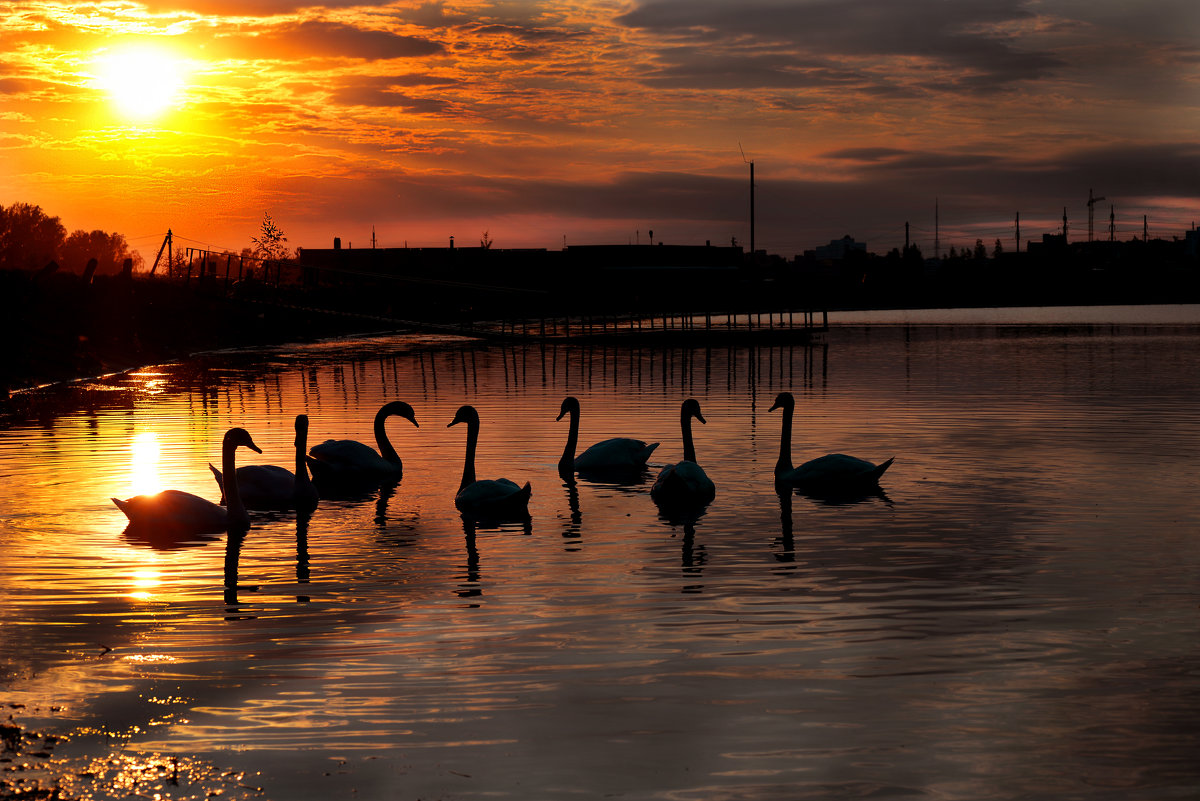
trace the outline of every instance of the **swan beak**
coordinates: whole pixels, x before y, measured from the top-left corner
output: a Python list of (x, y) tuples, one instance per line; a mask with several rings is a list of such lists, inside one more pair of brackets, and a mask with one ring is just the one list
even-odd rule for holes
[(700, 423), (705, 424), (707, 422), (703, 416), (698, 411), (695, 415), (696, 418)]
[(777, 401), (769, 408), (768, 412), (773, 411), (779, 408), (781, 408), (781, 404)]
[(258, 454), (262, 454), (262, 450), (256, 445), (252, 441), (246, 446)]
[(565, 410), (560, 412), (560, 414), (556, 417), (556, 421), (561, 421), (562, 417), (567, 413)]
[(453, 426), (460, 422), (457, 418), (447, 425), (448, 428)]

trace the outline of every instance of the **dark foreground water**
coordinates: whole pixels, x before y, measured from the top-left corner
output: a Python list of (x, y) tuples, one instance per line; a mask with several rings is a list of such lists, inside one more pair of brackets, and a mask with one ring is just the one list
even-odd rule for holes
[[(37, 781), (73, 798), (468, 799), (1177, 799), (1200, 795), (1200, 327), (835, 329), (824, 346), (701, 350), (491, 348), (405, 337), (212, 356), (51, 394), (0, 430), (0, 692), (11, 742), (34, 731), (0, 761), (0, 796)], [(240, 548), (223, 536), (167, 549), (130, 536), (109, 497), (174, 487), (218, 498), (209, 470), (226, 427), (245, 426), (265, 452), (252, 460), (290, 466), (293, 415), (310, 415), (313, 441), (350, 436), (370, 442), (374, 410), (394, 398), (413, 404), (421, 428), (393, 419), (388, 427), (406, 468), (399, 486), (323, 502), (309, 521), (289, 513), (259, 514)], [(554, 419), (567, 393), (582, 401), (582, 444), (623, 434), (661, 442), (651, 470), (682, 457), (677, 414), (683, 398), (697, 397), (709, 423), (696, 429), (698, 457), (718, 486), (716, 500), (693, 522), (661, 518), (645, 483), (565, 485), (555, 470), (568, 427)], [(885, 494), (843, 504), (774, 493), (771, 475), (779, 444), (780, 413), (767, 411), (780, 389), (797, 395), (796, 461), (834, 450), (896, 463), (883, 479)], [(474, 530), (453, 509), (466, 432), (445, 426), (466, 401), (482, 415), (479, 474), (533, 482), (530, 523)]]

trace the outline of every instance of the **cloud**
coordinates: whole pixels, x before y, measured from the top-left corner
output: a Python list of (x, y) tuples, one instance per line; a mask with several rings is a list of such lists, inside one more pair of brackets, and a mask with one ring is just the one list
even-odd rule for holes
[(213, 49), (230, 56), (248, 59), (281, 59), (336, 58), (372, 61), (402, 58), (421, 58), (443, 54), (446, 48), (440, 43), (426, 38), (392, 33), (384, 30), (366, 29), (338, 22), (310, 20), (275, 24), (260, 28), (234, 29), (216, 33), (213, 40)]
[[(1033, 15), (1020, 0), (990, 0), (968, 3), (947, 3), (940, 0), (910, 0), (901, 4), (890, 0), (817, 0), (808, 3), (761, 0), (733, 3), (722, 0), (652, 0), (616, 18), (619, 23), (663, 38), (669, 43), (656, 52), (678, 78), (690, 74), (699, 86), (711, 85), (711, 71), (700, 68), (695, 48), (715, 54), (736, 52), (747, 69), (739, 74), (742, 85), (778, 86), (780, 71), (812, 71), (817, 64), (834, 74), (845, 69), (838, 65), (878, 59), (912, 59), (917, 61), (903, 71), (911, 78), (937, 86), (974, 92), (991, 91), (1013, 83), (1045, 77), (1065, 63), (1052, 53), (1021, 47), (1004, 26), (1030, 19)], [(766, 50), (777, 66), (764, 72), (761, 68)], [(874, 79), (886, 83), (889, 79), (881, 73)], [(736, 71), (738, 65), (733, 60), (726, 62)], [(949, 78), (937, 70), (950, 70)]]

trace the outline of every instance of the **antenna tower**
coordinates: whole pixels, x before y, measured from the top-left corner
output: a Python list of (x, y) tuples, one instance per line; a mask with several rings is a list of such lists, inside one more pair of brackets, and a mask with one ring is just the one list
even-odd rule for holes
[(753, 260), (755, 251), (755, 193), (754, 168), (754, 161), (746, 159), (742, 146), (739, 141), (739, 150), (742, 155), (744, 163), (749, 164), (750, 176), (750, 255)]
[(1094, 207), (1095, 203), (1105, 199), (1105, 196), (1093, 197), (1093, 191), (1089, 188), (1089, 198), (1087, 202), (1088, 210), (1088, 240), (1090, 243), (1093, 239)]

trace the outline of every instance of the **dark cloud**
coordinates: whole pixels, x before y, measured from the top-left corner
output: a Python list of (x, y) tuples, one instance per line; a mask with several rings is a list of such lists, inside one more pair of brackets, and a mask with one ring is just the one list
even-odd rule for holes
[(502, 36), (537, 42), (560, 41), (567, 41), (581, 38), (587, 35), (585, 32), (560, 29), (556, 28), (534, 27), (510, 24), (481, 24), (463, 26), (463, 30), (479, 35), (490, 36)]
[[(1032, 14), (1021, 0), (987, 0), (969, 3), (948, 3), (941, 0), (817, 0), (813, 2), (784, 4), (770, 0), (751, 0), (735, 3), (719, 0), (654, 0), (618, 17), (619, 23), (704, 48), (742, 51), (748, 66), (756, 61), (744, 54), (767, 49), (796, 60), (796, 69), (810, 68), (813, 58), (825, 58), (831, 71), (840, 57), (919, 57), (961, 74), (947, 86), (965, 91), (991, 91), (1016, 82), (1044, 77), (1064, 64), (1053, 54), (1018, 48), (1012, 38), (1000, 32), (1002, 24), (1030, 19)], [(709, 86), (711, 71), (696, 69), (690, 49), (662, 48), (658, 54), (681, 78), (692, 64), (691, 75), (699, 86)], [(752, 85), (755, 73), (773, 79), (762, 85), (775, 86), (779, 68), (764, 73), (756, 68), (741, 75), (743, 85)]]
[(241, 30), (214, 37), (212, 48), (226, 51), (235, 57), (291, 60), (309, 58), (343, 58), (375, 61), (399, 58), (427, 57), (444, 53), (445, 49), (441, 43), (423, 38), (396, 34), (380, 30), (364, 29), (341, 23), (321, 21), (306, 21), (269, 26), (265, 29)]
[(455, 109), (455, 105), (443, 99), (415, 97), (389, 89), (369, 86), (346, 86), (333, 91), (331, 98), (334, 103), (343, 106), (364, 106), (382, 108), (396, 108), (410, 113), (440, 115), (452, 113)]
[(774, 53), (768, 54), (736, 53), (710, 53), (695, 47), (677, 47), (661, 53), (662, 60), (668, 62), (669, 66), (649, 71), (641, 75), (642, 82), (660, 87), (686, 88), (698, 85), (715, 89), (776, 88), (804, 88), (848, 86), (865, 82), (867, 78), (861, 73), (835, 66), (827, 62)]
[(909, 151), (883, 147), (861, 147), (859, 148), (847, 148), (822, 154), (824, 157), (832, 159), (873, 163), (887, 161), (893, 161), (908, 154)]

